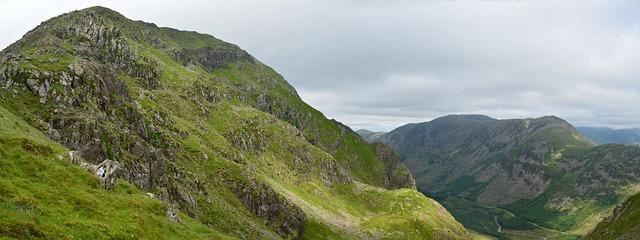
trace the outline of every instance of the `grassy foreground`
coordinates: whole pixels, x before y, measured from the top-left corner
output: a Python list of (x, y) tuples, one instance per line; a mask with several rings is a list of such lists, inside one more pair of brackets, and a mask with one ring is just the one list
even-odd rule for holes
[(99, 180), (92, 174), (71, 164), (66, 149), (51, 141), (17, 117), (0, 106), (0, 173), (0, 238), (35, 239), (197, 239), (232, 239), (182, 214), (180, 216), (182, 222), (176, 223), (169, 220), (166, 216), (167, 207), (165, 203), (151, 198), (138, 190), (132, 185), (124, 181), (119, 181), (116, 188), (110, 191), (102, 189)]

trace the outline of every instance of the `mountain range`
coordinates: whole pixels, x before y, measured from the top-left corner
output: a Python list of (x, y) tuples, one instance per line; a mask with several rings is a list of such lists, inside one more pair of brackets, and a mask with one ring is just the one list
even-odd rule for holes
[(382, 144), (369, 144), (346, 126), (325, 116), (301, 100), (296, 91), (282, 76), (239, 47), (206, 34), (172, 29), (129, 19), (107, 8), (94, 7), (64, 14), (46, 21), (0, 52), (0, 231), (0, 237), (25, 239), (471, 239), (472, 235), (437, 202), (416, 191), (412, 176), (391, 149)]
[(636, 129), (632, 128), (628, 129), (615, 129), (604, 127), (577, 127), (578, 131), (595, 143), (600, 144), (607, 144), (611, 143), (622, 144), (640, 144), (640, 129)]
[(280, 74), (241, 48), (207, 34), (173, 29), (130, 19), (106, 7), (94, 7), (66, 13), (43, 22), (0, 53), (0, 239), (583, 239), (637, 239), (640, 233), (640, 148), (630, 130), (576, 128), (556, 116), (525, 119), (496, 119), (482, 115), (448, 115), (428, 122), (407, 124), (389, 132), (355, 131), (335, 120), (331, 120), (302, 100), (296, 91)]
[(602, 218), (608, 215), (614, 207), (639, 190), (640, 176), (640, 147), (614, 144), (596, 145), (586, 138), (570, 124), (560, 118), (549, 116), (531, 119), (514, 119), (500, 120), (481, 115), (450, 115), (422, 123), (404, 125), (389, 132), (362, 136), (370, 141), (388, 143), (401, 157), (402, 161), (411, 171), (415, 177), (418, 190), (438, 200), (449, 209), (456, 218), (471, 229), (505, 239), (521, 238), (525, 235), (560, 237), (582, 236), (588, 234)]

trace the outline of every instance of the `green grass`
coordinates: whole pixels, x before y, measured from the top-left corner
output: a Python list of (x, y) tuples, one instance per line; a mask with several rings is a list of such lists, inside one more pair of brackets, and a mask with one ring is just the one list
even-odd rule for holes
[[(441, 205), (417, 192), (409, 189), (389, 190), (358, 183), (352, 184), (340, 184), (330, 188), (312, 184), (306, 184), (295, 186), (283, 186), (272, 180), (271, 184), (282, 191), (309, 214), (312, 221), (312, 228), (305, 231), (305, 237), (309, 239), (326, 234), (338, 233), (347, 239), (358, 238), (371, 238), (375, 236), (385, 239), (435, 239), (439, 236), (448, 236), (454, 239), (466, 239), (471, 237), (462, 226), (454, 220), (448, 212)], [(316, 221), (322, 224), (314, 223)]]
[(24, 239), (135, 239), (227, 239), (224, 235), (181, 213), (182, 223), (171, 222), (166, 216), (167, 205), (159, 200), (152, 199), (127, 182), (118, 181), (116, 189), (110, 191), (104, 190), (96, 177), (84, 170), (72, 165), (66, 156), (67, 150), (48, 139), (21, 119), (0, 107), (0, 173), (0, 236)]

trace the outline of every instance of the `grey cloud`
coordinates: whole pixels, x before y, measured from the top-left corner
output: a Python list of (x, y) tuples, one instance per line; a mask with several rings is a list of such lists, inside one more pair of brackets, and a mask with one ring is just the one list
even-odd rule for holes
[[(0, 44), (8, 44), (39, 22), (62, 12), (93, 5), (106, 5), (134, 19), (140, 19), (161, 25), (205, 32), (239, 45), (284, 75), (306, 101), (326, 114), (355, 128), (365, 127), (375, 130), (387, 130), (408, 122), (426, 121), (442, 115), (456, 113), (479, 113), (501, 118), (534, 117), (553, 114), (567, 119), (577, 125), (598, 125), (618, 127), (640, 127), (640, 92), (640, 71), (635, 65), (640, 61), (640, 4), (635, 1), (525, 1), (493, 1), (471, 0), (445, 1), (395, 1), (329, 0), (325, 1), (273, 0), (182, 1), (179, 6), (173, 1), (119, 1), (24, 1), (0, 2), (2, 9), (12, 9), (0, 21), (7, 34), (0, 38)], [(25, 16), (43, 18), (36, 21)], [(43, 6), (33, 10), (32, 5)], [(25, 22), (9, 21), (15, 18)]]

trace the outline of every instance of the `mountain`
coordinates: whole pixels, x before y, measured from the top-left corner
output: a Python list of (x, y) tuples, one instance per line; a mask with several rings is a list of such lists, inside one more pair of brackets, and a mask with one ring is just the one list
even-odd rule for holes
[(635, 192), (640, 181), (640, 147), (620, 145), (605, 145), (597, 146), (585, 138), (572, 126), (562, 119), (552, 116), (530, 119), (517, 119), (499, 120), (480, 115), (450, 115), (422, 123), (405, 125), (379, 137), (379, 141), (389, 144), (401, 157), (402, 161), (415, 176), (417, 188), (427, 195), (435, 198), (448, 208), (454, 216), (469, 228), (503, 238), (514, 238), (518, 235), (535, 233), (548, 236), (561, 235), (585, 235), (620, 202)]
[(440, 204), (416, 191), (412, 176), (389, 147), (383, 144), (368, 144), (349, 128), (325, 116), (302, 101), (294, 89), (277, 73), (240, 48), (205, 34), (176, 30), (126, 18), (118, 13), (103, 7), (91, 7), (47, 20), (0, 53), (0, 164), (0, 235), (15, 238), (111, 238), (132, 239), (147, 238), (337, 239), (468, 239), (472, 236)]
[(640, 144), (640, 129), (616, 129), (601, 127), (577, 127), (578, 131), (591, 140), (595, 143), (600, 144), (607, 144), (611, 143), (622, 144)]
[(594, 231), (589, 234), (586, 238), (595, 240), (604, 239), (640, 239), (640, 194), (636, 194), (615, 209), (612, 215), (608, 217), (596, 227)]
[(364, 129), (361, 129), (356, 131), (356, 133), (362, 137), (364, 139), (369, 142), (375, 142), (379, 140), (386, 132), (375, 132)]

